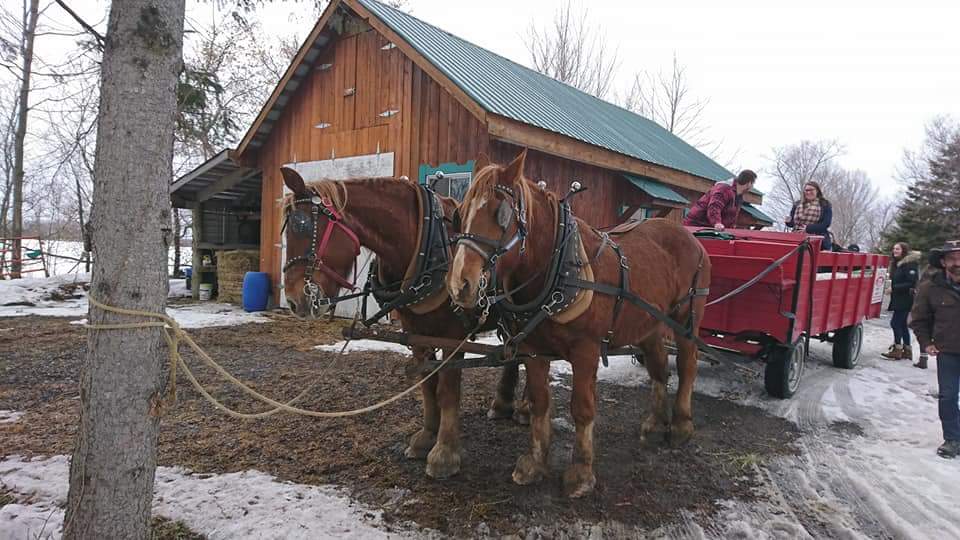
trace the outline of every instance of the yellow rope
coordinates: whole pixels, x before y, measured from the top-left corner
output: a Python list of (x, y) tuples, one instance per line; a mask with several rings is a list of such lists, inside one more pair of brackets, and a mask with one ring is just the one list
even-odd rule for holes
[[(170, 350), (170, 377), (167, 394), (168, 401), (165, 405), (175, 400), (176, 372), (178, 366), (199, 393), (216, 408), (233, 417), (247, 419), (262, 418), (281, 411), (314, 417), (329, 418), (337, 418), (355, 416), (380, 409), (404, 397), (418, 388), (428, 379), (438, 373), (462, 348), (470, 337), (465, 337), (452, 353), (446, 356), (436, 368), (416, 383), (392, 397), (362, 408), (345, 411), (329, 412), (314, 411), (291, 406), (310, 390), (310, 387), (287, 403), (282, 403), (265, 396), (234, 377), (208, 355), (179, 325), (174, 319), (165, 314), (108, 306), (87, 295), (91, 304), (105, 311), (126, 315), (160, 319), (160, 321), (151, 322), (113, 324), (86, 324), (87, 328), (93, 330), (105, 330), (151, 328), (157, 327), (163, 329), (163, 335)], [(179, 352), (179, 345), (182, 340), (212, 368), (224, 378), (238, 387), (249, 396), (275, 408), (261, 413), (242, 413), (229, 408), (206, 391), (187, 366)]]

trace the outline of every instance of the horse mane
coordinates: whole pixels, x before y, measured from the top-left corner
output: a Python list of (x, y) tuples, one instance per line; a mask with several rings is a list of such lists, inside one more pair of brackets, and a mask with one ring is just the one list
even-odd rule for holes
[[(491, 164), (484, 167), (478, 171), (465, 196), (463, 203), (465, 207), (470, 207), (473, 203), (475, 198), (482, 197), (494, 197), (498, 178), (496, 172), (504, 167), (495, 164)], [(518, 183), (525, 206), (527, 227), (532, 228), (532, 218), (531, 203), (533, 199), (533, 190), (534, 184), (521, 173), (520, 183)], [(557, 196), (552, 192), (545, 190), (543, 192), (552, 206)]]

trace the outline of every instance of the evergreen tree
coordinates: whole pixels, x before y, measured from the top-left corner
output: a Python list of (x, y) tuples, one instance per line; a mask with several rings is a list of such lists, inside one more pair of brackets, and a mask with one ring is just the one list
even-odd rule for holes
[(895, 225), (885, 237), (886, 248), (897, 242), (907, 242), (915, 249), (926, 251), (939, 245), (949, 239), (960, 237), (960, 132), (954, 132), (950, 139), (938, 145), (926, 162), (927, 171), (908, 188), (906, 198), (899, 208)]

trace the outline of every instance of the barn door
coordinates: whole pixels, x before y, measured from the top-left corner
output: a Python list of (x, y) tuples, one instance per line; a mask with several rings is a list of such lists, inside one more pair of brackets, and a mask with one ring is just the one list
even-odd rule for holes
[[(294, 163), (282, 165), (294, 169), (308, 182), (324, 179), (347, 180), (354, 178), (392, 176), (394, 172), (394, 153), (377, 154), (329, 160)], [(335, 315), (339, 317), (352, 318), (360, 305), (361, 299), (351, 299), (338, 303), (335, 309)], [(363, 247), (357, 261), (364, 266), (358, 269), (356, 286), (362, 288), (367, 279), (367, 268), (365, 263), (372, 260), (373, 253)], [(280, 267), (286, 264), (286, 242), (285, 235), (281, 235), (281, 256)], [(380, 306), (371, 298), (368, 304), (368, 313), (375, 313)], [(281, 289), (280, 306), (287, 306), (282, 280)], [(291, 193), (284, 184), (283, 194)]]

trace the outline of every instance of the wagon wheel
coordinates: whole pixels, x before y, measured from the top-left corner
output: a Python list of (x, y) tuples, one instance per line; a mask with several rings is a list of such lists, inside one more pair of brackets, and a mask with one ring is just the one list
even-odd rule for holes
[(783, 399), (792, 397), (798, 388), (803, 374), (807, 353), (805, 340), (802, 336), (793, 346), (776, 345), (769, 354), (765, 371), (765, 388), (771, 396)]
[(833, 344), (832, 351), (833, 362), (835, 367), (845, 369), (852, 369), (857, 365), (861, 351), (863, 338), (863, 331), (862, 322), (858, 324), (842, 328), (836, 331)]

